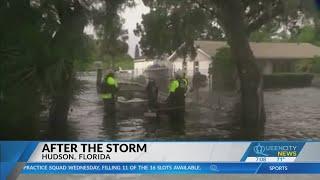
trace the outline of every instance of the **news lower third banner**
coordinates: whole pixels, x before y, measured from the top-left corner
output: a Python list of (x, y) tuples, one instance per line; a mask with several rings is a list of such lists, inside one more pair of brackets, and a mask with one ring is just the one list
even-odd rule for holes
[(248, 174), (269, 174), (278, 173), (282, 174), (293, 173), (297, 174), (304, 173), (320, 174), (320, 142), (287, 141), (235, 142), (46, 142), (24, 141), (0, 141), (1, 179), (19, 174), (228, 174), (232, 173), (237, 174), (243, 173)]

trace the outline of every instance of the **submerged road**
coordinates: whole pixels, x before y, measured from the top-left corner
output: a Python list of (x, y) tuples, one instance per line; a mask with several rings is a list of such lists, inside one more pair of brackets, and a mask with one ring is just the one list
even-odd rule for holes
[[(117, 115), (112, 118), (104, 115), (102, 102), (98, 96), (95, 84), (95, 73), (80, 76), (84, 83), (84, 90), (76, 99), (73, 103), (70, 111), (68, 124), (56, 131), (63, 135), (58, 138), (64, 139), (77, 140), (234, 140), (238, 135), (239, 127), (231, 123), (234, 114), (231, 109), (225, 108), (217, 110), (213, 110), (203, 107), (187, 105), (187, 107), (184, 121), (178, 125), (178, 127), (172, 128), (171, 124), (166, 116), (160, 117), (160, 119), (150, 118), (145, 118), (142, 114), (146, 111), (145, 107), (139, 105), (130, 107), (123, 109), (118, 109)], [(313, 87), (305, 88), (274, 90), (265, 91), (265, 104), (267, 116), (267, 120), (265, 126), (265, 139), (287, 139), (291, 140), (302, 139), (320, 139), (320, 89)], [(226, 104), (233, 102), (224, 102)]]

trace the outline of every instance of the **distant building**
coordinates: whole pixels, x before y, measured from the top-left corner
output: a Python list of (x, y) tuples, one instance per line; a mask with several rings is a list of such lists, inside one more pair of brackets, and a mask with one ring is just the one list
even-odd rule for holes
[(149, 59), (143, 56), (141, 56), (134, 59), (134, 77), (137, 77), (141, 75), (144, 75), (145, 70), (150, 66), (154, 64), (155, 61), (151, 59)]
[[(148, 58), (144, 56), (140, 56), (140, 57), (134, 59), (134, 77), (137, 77), (141, 75), (145, 75), (147, 68), (150, 72), (150, 67), (152, 70), (160, 70), (163, 68), (169, 68), (171, 64), (167, 61), (166, 60), (168, 56), (164, 55), (164, 56), (158, 59), (154, 59)], [(154, 68), (157, 66), (161, 66), (160, 69), (158, 68)]]
[[(264, 74), (269, 74), (279, 72), (293, 72), (294, 70), (295, 61), (304, 59), (307, 60), (312, 58), (316, 56), (320, 56), (320, 48), (311, 44), (307, 43), (294, 43), (272, 42), (264, 42), (258, 43), (254, 42), (250, 42), (250, 46), (257, 61), (259, 66)], [(197, 55), (193, 60), (189, 57), (186, 58), (186, 62), (187, 63), (183, 64), (183, 58), (179, 57), (175, 51), (171, 56), (168, 57), (168, 61), (171, 62), (173, 72), (180, 70), (185, 70), (187, 76), (192, 76), (196, 70), (203, 74), (208, 76), (209, 67), (214, 57), (219, 49), (224, 47), (228, 47), (227, 43), (223, 41), (195, 41), (195, 45), (197, 48)]]

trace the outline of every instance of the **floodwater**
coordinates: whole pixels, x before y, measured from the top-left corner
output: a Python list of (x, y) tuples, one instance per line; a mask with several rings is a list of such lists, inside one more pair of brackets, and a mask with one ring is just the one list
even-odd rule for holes
[[(48, 137), (48, 138), (68, 140), (236, 140), (240, 129), (236, 124), (231, 122), (234, 116), (232, 106), (234, 97), (221, 98), (224, 99), (217, 108), (210, 108), (197, 105), (187, 104), (185, 118), (175, 125), (173, 125), (166, 115), (162, 115), (158, 118), (147, 118), (142, 115), (147, 110), (145, 106), (141, 105), (132, 106), (124, 108), (118, 108), (116, 114), (113, 118), (104, 114), (102, 102), (97, 93), (95, 83), (96, 78), (94, 73), (79, 77), (83, 80), (85, 88), (72, 104), (67, 124), (60, 124), (55, 130), (56, 137)], [(309, 87), (304, 88), (273, 90), (269, 90), (265, 92), (265, 104), (267, 116), (267, 120), (265, 126), (265, 139), (289, 140), (306, 139), (320, 139), (320, 88)]]
[(267, 115), (267, 121), (265, 127), (265, 137), (268, 139), (284, 139), (282, 140), (290, 139), (320, 139), (320, 88), (312, 87), (304, 88), (287, 89), (267, 91), (265, 93), (265, 103)]

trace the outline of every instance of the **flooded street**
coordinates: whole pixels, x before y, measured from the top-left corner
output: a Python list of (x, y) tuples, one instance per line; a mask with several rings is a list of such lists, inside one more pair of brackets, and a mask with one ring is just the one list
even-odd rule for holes
[[(167, 116), (162, 116), (158, 119), (154, 118), (145, 118), (143, 115), (147, 108), (143, 106), (136, 106), (129, 109), (117, 109), (116, 117), (111, 117), (105, 116), (103, 109), (103, 104), (97, 94), (95, 82), (95, 75), (81, 76), (85, 87), (83, 91), (76, 99), (73, 103), (70, 111), (68, 124), (64, 127), (60, 126), (59, 132), (65, 131), (63, 139), (78, 140), (236, 140), (239, 127), (230, 123), (232, 113), (226, 109), (218, 110), (214, 110), (198, 106), (187, 106), (184, 122), (180, 123), (178, 131), (172, 128)], [(320, 139), (320, 89), (313, 87), (305, 88), (274, 90), (269, 90), (265, 92), (265, 103), (267, 118), (265, 129), (265, 139), (286, 139), (290, 140), (297, 139)]]
[(309, 139), (320, 139), (320, 88), (312, 87), (302, 88), (287, 89), (267, 91), (265, 93), (265, 103), (267, 115), (267, 121), (265, 127), (265, 135), (266, 139), (281, 139), (285, 140), (298, 139), (304, 140)]

